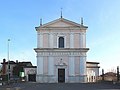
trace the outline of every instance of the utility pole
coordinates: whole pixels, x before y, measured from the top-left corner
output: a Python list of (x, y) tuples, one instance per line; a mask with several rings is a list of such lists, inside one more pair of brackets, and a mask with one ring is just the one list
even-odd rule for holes
[(102, 69), (102, 81), (104, 81), (104, 69)]
[(117, 66), (117, 80), (119, 83), (119, 66)]
[(8, 50), (7, 54), (8, 62), (8, 83), (9, 85), (10, 77), (10, 65), (9, 61), (10, 63), (9, 56), (9, 45), (10, 39), (8, 39)]

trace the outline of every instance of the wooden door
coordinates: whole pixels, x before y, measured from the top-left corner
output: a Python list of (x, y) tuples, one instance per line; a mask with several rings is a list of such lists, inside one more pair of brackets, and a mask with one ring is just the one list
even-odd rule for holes
[(63, 83), (65, 82), (65, 69), (58, 69), (58, 82)]

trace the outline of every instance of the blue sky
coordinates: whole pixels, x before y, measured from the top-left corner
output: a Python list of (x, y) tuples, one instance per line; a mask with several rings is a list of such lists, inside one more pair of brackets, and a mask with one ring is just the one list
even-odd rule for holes
[(35, 26), (39, 26), (40, 18), (42, 18), (44, 23), (60, 18), (60, 9), (62, 6), (63, 10), (63, 17), (67, 19), (75, 22), (80, 23), (80, 18), (83, 17), (84, 19), (84, 24), (88, 26), (87, 37), (87, 47), (91, 49), (89, 51), (87, 54), (87, 60), (90, 61), (95, 61), (100, 62), (100, 66), (105, 69), (105, 71), (111, 70), (112, 69), (119, 65), (120, 66), (120, 37), (119, 39), (120, 33), (120, 9), (119, 11), (120, 5), (120, 0), (68, 0), (18, 0), (1, 0), (0, 3), (0, 62), (1, 60), (1, 63), (3, 58), (7, 58), (7, 40), (10, 39), (10, 59), (16, 61), (14, 60), (25, 61), (31, 61), (35, 66), (36, 64), (36, 55), (33, 49), (34, 48), (36, 48), (36, 35)]

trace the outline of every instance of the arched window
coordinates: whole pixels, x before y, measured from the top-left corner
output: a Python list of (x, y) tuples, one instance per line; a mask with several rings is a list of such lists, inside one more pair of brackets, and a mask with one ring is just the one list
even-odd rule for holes
[(64, 37), (59, 37), (59, 45), (58, 43), (59, 47), (60, 48), (64, 48)]

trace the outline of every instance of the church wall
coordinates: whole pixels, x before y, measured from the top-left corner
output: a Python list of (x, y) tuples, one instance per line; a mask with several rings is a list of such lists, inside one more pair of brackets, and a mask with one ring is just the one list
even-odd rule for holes
[[(58, 69), (60, 68), (65, 69), (65, 81), (66, 83), (83, 82), (87, 82), (85, 81), (86, 75), (86, 53), (88, 50), (89, 49), (84, 49), (86, 44), (84, 30), (80, 30), (80, 28), (78, 27), (70, 27), (64, 28), (65, 25), (67, 26), (68, 25), (69, 27), (69, 22), (68, 24), (63, 24), (63, 22), (59, 22), (54, 24), (56, 26), (54, 28), (50, 27), (51, 28), (39, 28), (42, 30), (38, 30), (37, 33), (37, 50), (36, 48), (37, 56), (37, 82), (46, 83), (53, 83), (58, 82)], [(58, 42), (59, 37), (64, 37), (64, 48), (58, 48)], [(55, 29), (60, 23), (61, 27), (56, 28)], [(83, 48), (77, 50), (76, 48)], [(47, 51), (49, 52), (46, 52)]]

